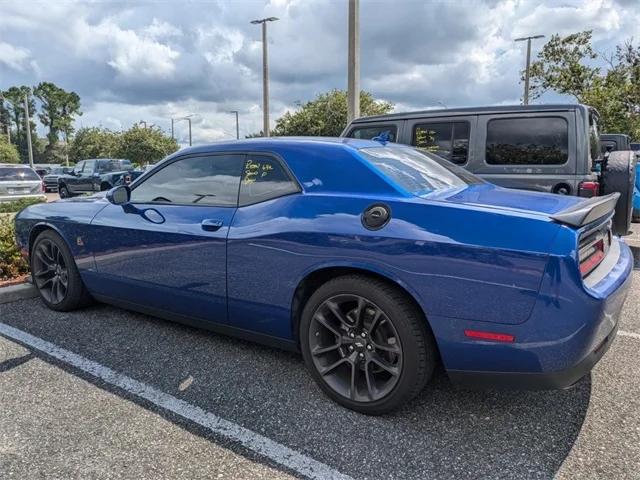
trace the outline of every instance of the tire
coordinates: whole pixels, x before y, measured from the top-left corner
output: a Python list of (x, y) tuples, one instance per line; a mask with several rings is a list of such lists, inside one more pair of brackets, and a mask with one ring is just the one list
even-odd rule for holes
[(603, 193), (607, 194), (618, 192), (621, 194), (619, 199), (616, 205), (612, 229), (614, 234), (621, 235), (625, 235), (629, 233), (630, 226), (632, 215), (633, 195), (635, 176), (636, 161), (634, 152), (630, 151), (615, 151), (610, 153), (603, 175)]
[(66, 185), (63, 185), (59, 187), (59, 191), (58, 191), (60, 199), (61, 198), (71, 198), (72, 196), (69, 191)]
[(304, 307), (300, 328), (300, 344), (305, 363), (315, 381), (326, 395), (341, 405), (364, 414), (379, 415), (395, 410), (417, 395), (432, 376), (438, 355), (434, 338), (422, 313), (406, 295), (395, 286), (365, 276), (349, 275), (330, 280), (315, 291)]
[(33, 282), (37, 289), (43, 302), (51, 309), (58, 311), (70, 311), (91, 303), (91, 297), (83, 283), (72, 255), (65, 241), (55, 232), (51, 230), (45, 230), (37, 236), (31, 251), (30, 259)]
[(106, 191), (111, 189), (112, 188), (110, 184), (105, 182), (103, 182), (100, 187), (100, 191)]

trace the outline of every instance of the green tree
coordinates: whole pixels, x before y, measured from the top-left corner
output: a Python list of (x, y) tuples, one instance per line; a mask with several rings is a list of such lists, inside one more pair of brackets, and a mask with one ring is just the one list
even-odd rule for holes
[[(25, 126), (25, 120), (24, 99), (27, 95), (30, 117), (35, 111), (35, 104), (32, 93), (31, 88), (27, 86), (12, 86), (8, 90), (1, 92), (8, 104), (8, 110), (11, 117), (11, 121), (16, 125), (15, 135), (13, 135), (11, 141), (17, 146), (20, 157), (23, 163), (28, 163), (28, 150)], [(32, 143), (37, 139), (37, 135), (35, 122), (31, 118), (30, 125)]]
[[(537, 56), (530, 69), (532, 98), (537, 98), (549, 90), (574, 97), (578, 102), (594, 106), (601, 114), (601, 131), (613, 133), (625, 133), (635, 138), (640, 138), (640, 47), (635, 47), (631, 41), (617, 47), (615, 53), (608, 56), (596, 53), (591, 46), (592, 31), (584, 31), (563, 37), (554, 34)], [(595, 64), (596, 59), (607, 64), (609, 68), (603, 69)]]
[(0, 163), (20, 163), (20, 157), (17, 149), (15, 145), (8, 142), (7, 137), (0, 132)]
[(69, 153), (70, 160), (74, 162), (89, 158), (113, 158), (118, 156), (120, 145), (120, 138), (121, 134), (104, 128), (92, 127), (86, 127), (78, 130), (70, 144)]
[(140, 164), (153, 163), (178, 150), (179, 147), (175, 139), (168, 136), (159, 129), (155, 128), (142, 128), (137, 124), (121, 134), (120, 142), (117, 152), (117, 157), (129, 159), (133, 162)]
[[(334, 89), (329, 92), (320, 94), (313, 100), (302, 105), (300, 109), (294, 112), (288, 112), (278, 119), (272, 133), (275, 136), (339, 136), (347, 124), (347, 91)], [(369, 93), (362, 91), (360, 95), (361, 116), (367, 116), (388, 113), (393, 109), (393, 104), (385, 101), (377, 100)]]
[(73, 123), (75, 115), (81, 115), (80, 106), (80, 97), (74, 92), (68, 92), (61, 88), (50, 82), (42, 82), (34, 88), (34, 94), (41, 102), (41, 113), (38, 115), (41, 123), (50, 130), (47, 135), (48, 143), (45, 152), (45, 158), (51, 162), (56, 162), (60, 160), (59, 156), (64, 156), (64, 148), (58, 148), (57, 145), (61, 134), (63, 134), (67, 140), (73, 132)]

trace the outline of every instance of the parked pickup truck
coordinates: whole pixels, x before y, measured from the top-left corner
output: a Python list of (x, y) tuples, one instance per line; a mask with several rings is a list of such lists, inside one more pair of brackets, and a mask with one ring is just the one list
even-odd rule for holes
[(413, 145), (436, 154), (453, 162), (495, 184), (506, 187), (588, 197), (620, 192), (613, 224), (613, 231), (620, 235), (628, 234), (630, 226), (636, 163), (633, 151), (613, 151), (605, 158), (601, 151), (598, 127), (599, 116), (597, 110), (585, 105), (560, 105), (497, 106), (419, 111), (359, 118), (351, 122), (341, 134), (345, 137), (369, 139), (374, 138)]
[(133, 166), (130, 160), (118, 159), (87, 159), (77, 163), (71, 172), (58, 177), (58, 191), (61, 198), (65, 198), (84, 193), (90, 193), (108, 190), (112, 188), (120, 178), (128, 175), (133, 170)]

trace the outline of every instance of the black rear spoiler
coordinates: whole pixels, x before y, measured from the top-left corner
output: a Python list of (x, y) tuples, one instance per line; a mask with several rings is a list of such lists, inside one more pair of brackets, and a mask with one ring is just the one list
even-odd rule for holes
[(594, 197), (586, 199), (582, 202), (550, 216), (554, 221), (574, 227), (581, 227), (610, 214), (614, 211), (617, 201), (620, 196), (620, 192), (615, 192), (608, 195), (599, 197)]

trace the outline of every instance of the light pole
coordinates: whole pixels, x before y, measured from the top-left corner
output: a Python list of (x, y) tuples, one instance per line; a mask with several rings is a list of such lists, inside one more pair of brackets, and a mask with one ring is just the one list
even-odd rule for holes
[(173, 118), (171, 119), (172, 123), (172, 138), (174, 138), (174, 122), (184, 120), (188, 121), (189, 127), (189, 145), (192, 146), (192, 133), (191, 118), (193, 114), (187, 116), (178, 118)]
[(262, 24), (262, 30), (263, 60), (263, 134), (266, 138), (270, 136), (269, 118), (269, 92), (268, 69), (268, 56), (267, 33), (267, 22), (271, 22), (279, 19), (276, 17), (268, 17), (262, 19), (254, 20), (249, 23), (254, 24)]
[(229, 113), (233, 113), (235, 114), (236, 126), (236, 138), (239, 139), (239, 113), (236, 109), (235, 111), (229, 111)]
[(348, 9), (348, 83), (347, 90), (348, 102), (347, 123), (360, 116), (360, 63), (359, 14), (359, 0), (349, 0)]
[(531, 45), (531, 40), (536, 39), (544, 38), (544, 35), (537, 35), (533, 36), (530, 36), (518, 38), (514, 40), (516, 42), (527, 41), (526, 64), (525, 77), (525, 81), (523, 101), (523, 105), (528, 105), (529, 101), (529, 83), (530, 67)]
[(34, 167), (33, 162), (33, 154), (31, 137), (30, 126), (30, 118), (28, 101), (28, 97), (25, 93), (24, 99), (25, 117), (25, 124), (27, 140), (29, 161), (30, 167), (32, 168)]

